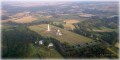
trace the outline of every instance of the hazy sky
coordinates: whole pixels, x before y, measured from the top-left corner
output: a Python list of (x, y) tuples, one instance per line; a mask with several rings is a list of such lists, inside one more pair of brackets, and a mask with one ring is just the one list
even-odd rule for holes
[(118, 0), (1, 0), (4, 1), (120, 1)]

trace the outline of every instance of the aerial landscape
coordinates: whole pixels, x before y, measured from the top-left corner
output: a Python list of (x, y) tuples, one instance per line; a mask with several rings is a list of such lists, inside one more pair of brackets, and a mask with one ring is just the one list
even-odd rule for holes
[(47, 2), (41, 1), (31, 1), (2, 1), (2, 5), (1, 14), (2, 37), (1, 52), (2, 52), (1, 57), (3, 59), (92, 59), (101, 59), (99, 58), (106, 59), (118, 59), (119, 57), (119, 47), (120, 49), (119, 42), (119, 27), (118, 29), (119, 23), (119, 12), (118, 14), (119, 8), (119, 2), (117, 1), (98, 1), (100, 2), (94, 1), (66, 1), (68, 2), (62, 1), (58, 1), (54, 2), (46, 1)]

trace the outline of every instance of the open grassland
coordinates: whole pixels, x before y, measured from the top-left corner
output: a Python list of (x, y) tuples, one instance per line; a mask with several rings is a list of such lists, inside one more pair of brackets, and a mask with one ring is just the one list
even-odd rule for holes
[[(91, 39), (77, 34), (63, 29), (50, 25), (51, 30), (49, 33), (47, 30), (47, 24), (40, 24), (42, 25), (38, 25), (30, 26), (29, 29), (32, 29), (30, 30), (34, 31), (39, 34), (45, 37), (51, 37), (56, 39), (63, 43), (66, 42), (72, 45), (83, 44), (91, 42), (95, 42)], [(56, 31), (57, 29), (61, 29), (59, 30), (61, 31), (63, 35), (60, 36), (56, 35)]]

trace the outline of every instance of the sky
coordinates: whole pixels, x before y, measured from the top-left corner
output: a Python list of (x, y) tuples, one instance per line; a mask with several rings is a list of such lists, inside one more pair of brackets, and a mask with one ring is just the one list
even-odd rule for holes
[(4, 1), (120, 1), (118, 0), (1, 0)]

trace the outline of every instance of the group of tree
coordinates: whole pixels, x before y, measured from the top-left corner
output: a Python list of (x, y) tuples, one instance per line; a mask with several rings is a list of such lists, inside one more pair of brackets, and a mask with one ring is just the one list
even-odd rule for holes
[(43, 37), (40, 35), (30, 30), (25, 26), (20, 26), (18, 27), (10, 27), (2, 30), (2, 58), (30, 58), (35, 57), (39, 58), (37, 53), (35, 53), (36, 51), (35, 41), (45, 40), (44, 41), (45, 47), (46, 45), (47, 47), (50, 42), (50, 38), (47, 38)]
[(57, 24), (52, 22), (49, 24), (62, 28), (64, 28), (63, 24)]
[(106, 27), (112, 29), (116, 29), (117, 31), (118, 28), (118, 17), (114, 16), (116, 17), (106, 18), (105, 20), (105, 18), (101, 20), (100, 19), (96, 19), (95, 17), (95, 19), (87, 20), (84, 21), (73, 25), (76, 27), (73, 31), (74, 32), (81, 35), (91, 38), (95, 40), (103, 40), (111, 44), (112, 44), (113, 41), (118, 40), (117, 37), (118, 39), (118, 32), (116, 31), (109, 32), (105, 31), (107, 32), (95, 32), (93, 31), (94, 27), (100, 30), (101, 30), (100, 27)]

